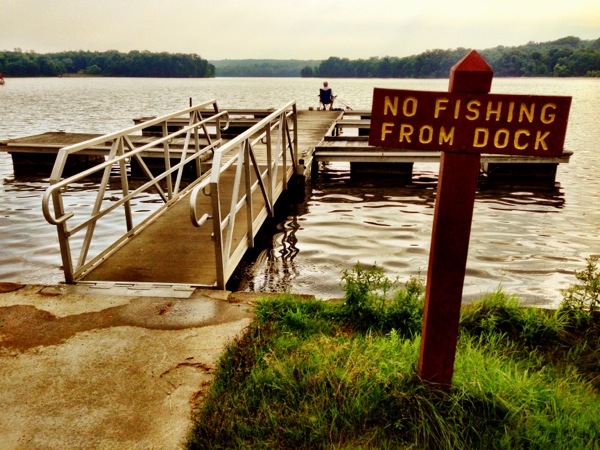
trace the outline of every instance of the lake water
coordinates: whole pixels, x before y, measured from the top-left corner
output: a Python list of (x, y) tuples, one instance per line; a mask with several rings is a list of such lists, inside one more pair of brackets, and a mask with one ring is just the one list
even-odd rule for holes
[[(565, 146), (574, 152), (570, 163), (559, 166), (555, 189), (510, 189), (477, 191), (464, 292), (467, 299), (501, 287), (518, 294), (525, 303), (552, 306), (561, 300), (560, 290), (575, 282), (574, 271), (584, 268), (586, 257), (600, 253), (600, 79), (494, 79), (492, 93), (570, 95), (573, 99)], [(356, 262), (382, 265), (389, 275), (404, 280), (413, 275), (426, 276), (438, 164), (415, 164), (413, 184), (401, 188), (391, 182), (357, 182), (351, 179), (346, 164), (330, 164), (316, 180), (305, 202), (284, 212), (273, 239), (269, 239), (252, 264), (245, 266), (239, 289), (257, 291), (288, 291), (328, 298), (342, 295), (339, 284), (342, 270), (351, 268)], [(264, 79), (234, 78), (198, 79), (28, 78), (10, 79), (0, 89), (0, 140), (51, 131), (107, 133), (131, 126), (133, 117), (164, 114), (188, 107), (190, 97), (196, 103), (216, 98), (221, 107), (278, 107), (295, 98), (299, 108), (317, 107), (318, 79)], [(46, 223), (41, 214), (41, 197), (48, 180), (21, 180), (14, 177), (10, 155), (0, 153), (0, 280), (30, 283), (58, 283), (64, 281), (55, 228)], [(369, 110), (373, 87), (447, 91), (448, 80), (329, 79), (340, 106)]]

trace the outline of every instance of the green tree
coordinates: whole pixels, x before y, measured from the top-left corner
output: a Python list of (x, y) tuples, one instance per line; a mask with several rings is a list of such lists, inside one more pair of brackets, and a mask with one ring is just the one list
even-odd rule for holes
[(314, 72), (312, 68), (309, 66), (305, 66), (301, 71), (301, 77), (305, 78), (314, 76)]
[(97, 65), (94, 64), (85, 69), (85, 73), (89, 75), (98, 75), (102, 73), (102, 69)]

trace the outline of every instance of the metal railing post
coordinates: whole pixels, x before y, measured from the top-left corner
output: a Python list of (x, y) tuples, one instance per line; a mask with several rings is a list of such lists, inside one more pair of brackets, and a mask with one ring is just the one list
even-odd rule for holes
[(294, 103), (292, 107), (292, 111), (293, 111), (292, 115), (293, 131), (293, 144), (294, 166), (298, 168), (299, 162), (299, 157), (298, 152), (299, 154), (298, 131), (298, 118), (297, 105)]
[(245, 196), (246, 210), (246, 222), (247, 230), (246, 234), (248, 241), (249, 248), (254, 248), (254, 233), (253, 220), (254, 216), (252, 192), (251, 165), (250, 153), (252, 150), (250, 142), (246, 140), (245, 150), (243, 155), (244, 159)]
[(288, 186), (287, 179), (287, 139), (288, 135), (287, 133), (288, 129), (287, 124), (288, 126), (287, 118), (286, 114), (283, 114), (280, 119), (280, 128), (281, 138), (280, 142), (281, 146), (278, 150), (282, 155), (283, 168), (282, 172), (283, 180), (283, 189), (287, 190)]
[(224, 254), (222, 217), (220, 201), (219, 183), (210, 183), (210, 192), (212, 208), (213, 232), (216, 268), (216, 282), (218, 288), (224, 290), (226, 283), (226, 278), (225, 274), (226, 270), (226, 258)]
[[(164, 153), (163, 158), (165, 166), (165, 170), (168, 171), (171, 167), (170, 156), (169, 158), (170, 152), (169, 145), (168, 141), (163, 141), (163, 149)], [(167, 186), (167, 195), (170, 200), (173, 195), (173, 191), (172, 174), (171, 174), (166, 178)], [(168, 125), (166, 120), (162, 125), (162, 137), (168, 136)]]
[[(74, 279), (73, 272), (73, 265), (69, 239), (69, 234), (66, 220), (56, 223), (60, 250), (61, 250), (61, 256), (64, 274), (66, 283), (73, 283)], [(59, 190), (57, 190), (52, 192), (52, 199), (54, 207), (54, 211), (55, 217), (60, 218), (65, 216), (65, 214), (62, 200), (62, 196)]]
[(272, 134), (270, 126), (266, 128), (266, 135), (267, 157), (267, 183), (268, 189), (267, 193), (269, 204), (273, 204), (272, 203), (274, 196), (273, 168), (272, 166), (273, 162), (272, 151)]

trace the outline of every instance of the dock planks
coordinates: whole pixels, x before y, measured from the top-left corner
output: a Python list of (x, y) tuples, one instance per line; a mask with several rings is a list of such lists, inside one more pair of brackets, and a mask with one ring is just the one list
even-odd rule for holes
[[(314, 156), (318, 161), (329, 162), (333, 161), (354, 162), (369, 162), (390, 163), (399, 162), (403, 163), (418, 162), (438, 162), (442, 152), (394, 149), (370, 146), (367, 141), (369, 137), (354, 136), (327, 137), (316, 147)], [(552, 158), (545, 158), (529, 156), (522, 156), (487, 154), (481, 154), (482, 164), (493, 163), (528, 163), (549, 164), (568, 163), (573, 151), (566, 150), (561, 156)]]

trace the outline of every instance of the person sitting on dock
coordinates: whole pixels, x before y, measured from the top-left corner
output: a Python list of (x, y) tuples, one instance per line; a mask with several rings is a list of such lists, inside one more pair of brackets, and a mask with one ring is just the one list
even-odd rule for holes
[(327, 109), (327, 105), (329, 105), (329, 110), (333, 109), (333, 104), (335, 97), (332, 92), (332, 89), (328, 86), (328, 82), (326, 80), (323, 84), (323, 88), (320, 88), (319, 96), (322, 107), (323, 110)]

